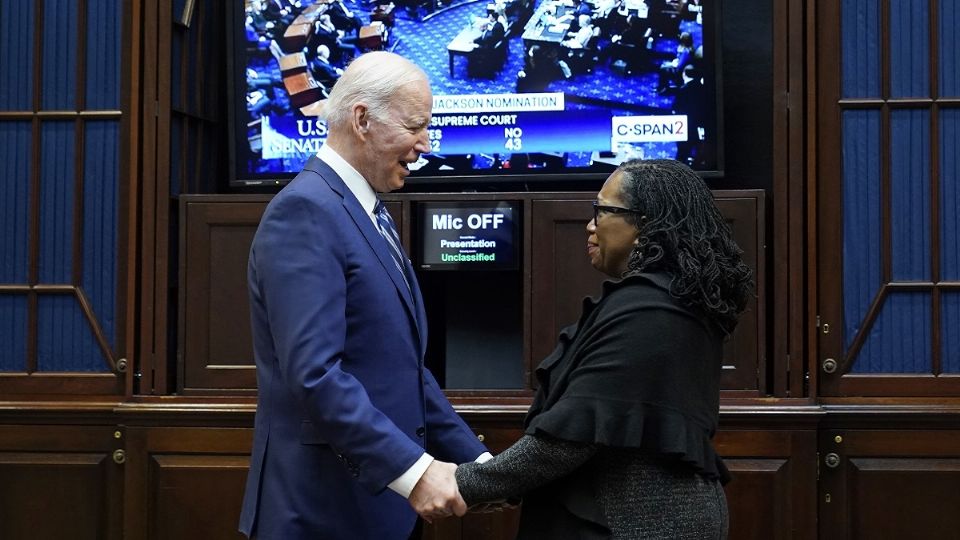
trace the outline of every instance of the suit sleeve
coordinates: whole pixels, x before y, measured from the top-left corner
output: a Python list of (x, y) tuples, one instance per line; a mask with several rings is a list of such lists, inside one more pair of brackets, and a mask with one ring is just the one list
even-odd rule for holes
[(423, 449), (405, 435), (395, 424), (373, 405), (365, 389), (356, 378), (342, 369), (341, 364), (346, 337), (346, 280), (344, 271), (345, 257), (341, 244), (334, 239), (344, 219), (334, 216), (339, 209), (327, 208), (289, 192), (262, 221), (251, 255), (256, 269), (256, 284), (267, 312), (282, 380), (303, 407), (317, 431), (355, 474), (362, 485), (372, 493), (378, 493), (413, 464), (423, 453)]
[(440, 460), (458, 464), (473, 461), (487, 449), (477, 438), (472, 431), (455, 411), (447, 399), (429, 370), (424, 369), (424, 387), (427, 422), (426, 431), (426, 448), (429, 453)]

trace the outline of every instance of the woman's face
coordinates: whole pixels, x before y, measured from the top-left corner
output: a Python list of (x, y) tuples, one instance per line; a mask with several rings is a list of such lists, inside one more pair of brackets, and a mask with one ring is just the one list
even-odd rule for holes
[[(588, 233), (587, 250), (591, 265), (598, 270), (613, 278), (620, 278), (626, 270), (629, 256), (638, 239), (638, 229), (627, 220), (629, 214), (606, 211), (600, 208), (595, 221), (591, 218), (586, 227)], [(607, 179), (597, 196), (597, 205), (601, 207), (610, 207), (625, 208), (626, 206), (621, 196), (622, 173), (618, 170)]]

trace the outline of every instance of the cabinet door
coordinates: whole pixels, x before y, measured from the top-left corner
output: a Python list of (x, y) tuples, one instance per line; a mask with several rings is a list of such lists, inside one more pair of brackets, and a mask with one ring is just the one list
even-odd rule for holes
[(128, 462), (126, 466), (124, 527), (126, 539), (175, 540), (193, 538), (244, 539), (237, 529), (252, 445), (253, 430), (244, 428), (148, 427), (131, 427), (126, 430)]
[[(177, 394), (188, 395), (254, 394), (256, 389), (255, 365), (250, 324), (250, 311), (247, 288), (247, 263), (251, 244), (269, 197), (217, 196), (194, 195), (181, 197), (181, 214), (178, 369), (177, 374)], [(393, 201), (385, 203), (402, 235), (404, 220), (401, 203)]]
[(114, 461), (114, 452), (122, 448), (123, 440), (115, 436), (116, 429), (108, 426), (55, 426), (1, 425), (0, 430), (0, 538), (50, 540), (62, 539), (117, 540), (121, 538), (121, 511), (124, 467)]
[(960, 489), (960, 431), (954, 430), (826, 430), (821, 433), (820, 448), (820, 539), (827, 540), (868, 539), (880, 538), (957, 539), (960, 529)]
[(715, 445), (734, 477), (725, 487), (730, 516), (730, 540), (816, 539), (816, 430), (785, 430), (723, 429), (715, 436)]
[(183, 197), (181, 205), (180, 326), (177, 383), (177, 392), (184, 395), (214, 393), (252, 393), (256, 386), (247, 283), (247, 260), (253, 238), (267, 202), (219, 202), (200, 197)]

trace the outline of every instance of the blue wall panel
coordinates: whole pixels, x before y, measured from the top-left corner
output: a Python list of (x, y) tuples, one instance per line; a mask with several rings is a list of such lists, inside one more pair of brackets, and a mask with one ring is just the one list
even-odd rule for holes
[(960, 281), (960, 109), (942, 109), (940, 115), (940, 173), (941, 265), (941, 279), (952, 281)]
[(27, 282), (28, 264), (30, 189), (31, 122), (12, 121), (0, 123), (0, 192), (0, 226), (3, 232), (0, 236), (0, 284), (23, 284)]
[(850, 372), (855, 373), (932, 373), (931, 339), (931, 295), (927, 292), (919, 293), (894, 293), (887, 296), (877, 319), (869, 331), (867, 340), (857, 356)]
[(941, 361), (942, 373), (960, 374), (960, 293), (951, 292), (941, 294), (941, 333), (942, 337), (941, 352), (942, 357)]
[(928, 97), (930, 92), (929, 83), (929, 38), (929, 0), (891, 0), (890, 5), (890, 80), (892, 97)]
[(847, 110), (842, 115), (843, 172), (842, 176), (843, 240), (843, 291), (844, 319), (843, 324), (844, 350), (847, 350), (881, 285), (881, 249), (880, 166), (880, 115), (878, 111), (864, 110)]
[(22, 295), (0, 295), (0, 341), (0, 371), (14, 371), (21, 372), (26, 370), (26, 349), (25, 342), (27, 333), (26, 314), (27, 310), (26, 297)]
[(116, 110), (120, 108), (120, 58), (122, 23), (121, 16), (123, 9), (119, 0), (87, 0), (87, 20), (86, 37), (87, 41), (86, 64), (87, 74), (85, 90), (87, 109)]
[(60, 372), (64, 371), (87, 372), (108, 372), (108, 363), (104, 358), (94, 337), (91, 327), (81, 311), (79, 301), (72, 295), (41, 295), (38, 299), (38, 348), (37, 369), (41, 372)]
[(860, 97), (880, 97), (881, 54), (879, 0), (842, 0), (841, 11), (842, 83), (842, 95), (847, 98)]
[(71, 121), (48, 121), (41, 124), (40, 203), (40, 237), (39, 282), (47, 284), (66, 284), (71, 282), (71, 275), (73, 239), (73, 219), (74, 193), (75, 123)]
[(892, 276), (894, 281), (930, 281), (932, 277), (930, 270), (931, 237), (930, 232), (930, 170), (927, 164), (930, 153), (930, 136), (929, 111), (911, 109), (891, 111), (891, 191)]
[(18, 1), (2, 1), (0, 5), (0, 64), (2, 72), (0, 79), (0, 110), (28, 110), (32, 108), (33, 78), (34, 2)]
[(960, 38), (960, 2), (953, 0), (940, 0), (939, 33), (939, 94), (944, 97), (960, 97), (960, 49), (958, 45)]
[(87, 123), (85, 132), (86, 158), (84, 169), (83, 270), (82, 287), (90, 302), (96, 316), (111, 345), (115, 345), (116, 312), (118, 235), (119, 157), (119, 123), (115, 121), (92, 121)]
[(45, 0), (43, 16), (42, 79), (42, 88), (41, 107), (46, 110), (76, 110), (77, 35), (78, 13), (77, 0)]

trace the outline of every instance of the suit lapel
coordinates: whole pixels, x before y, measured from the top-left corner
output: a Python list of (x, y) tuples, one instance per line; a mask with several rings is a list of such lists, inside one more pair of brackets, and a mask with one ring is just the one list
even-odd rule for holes
[[(396, 265), (386, 242), (354, 195), (335, 172), (325, 163), (314, 155), (308, 162), (304, 168), (313, 171), (322, 177), (334, 191), (341, 195), (345, 209), (379, 260), (381, 265), (397, 289), (410, 316), (414, 322), (421, 340), (421, 349), (425, 348), (425, 334), (423, 322), (421, 315), (422, 307), (414, 303), (411, 293), (412, 287), (419, 299), (420, 292), (413, 279), (410, 289)], [(405, 265), (409, 267), (409, 263), (405, 261)]]

